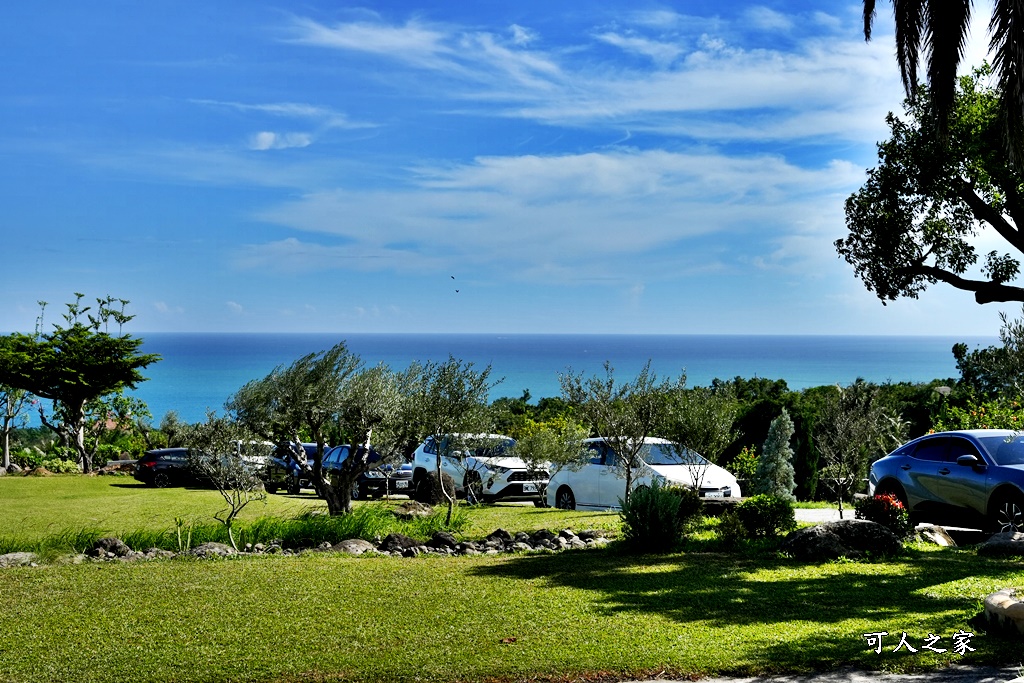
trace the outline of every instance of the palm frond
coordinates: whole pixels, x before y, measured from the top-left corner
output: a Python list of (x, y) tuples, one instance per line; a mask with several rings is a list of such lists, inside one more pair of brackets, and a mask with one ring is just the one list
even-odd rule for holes
[(864, 0), (864, 6), (863, 15), (865, 40), (870, 42), (872, 25), (875, 14), (875, 0)]
[(903, 84), (908, 97), (913, 99), (915, 95), (917, 79), (917, 71), (922, 36), (926, 28), (925, 0), (893, 0), (895, 27), (896, 57), (899, 65)]
[(941, 133), (946, 132), (949, 114), (952, 109), (956, 93), (957, 71), (963, 54), (969, 27), (971, 8), (970, 0), (932, 0), (926, 4), (926, 32), (924, 36), (923, 44), (929, 55), (928, 74), (931, 96), (936, 111), (938, 126)]
[(1000, 112), (1007, 149), (1015, 166), (1024, 160), (1024, 6), (1023, 0), (997, 0), (989, 26), (991, 36), (990, 47), (994, 71), (998, 80), (998, 87), (1001, 93)]

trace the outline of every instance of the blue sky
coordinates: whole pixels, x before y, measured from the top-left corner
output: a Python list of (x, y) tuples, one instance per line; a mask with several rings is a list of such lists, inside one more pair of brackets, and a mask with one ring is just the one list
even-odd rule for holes
[[(0, 10), (0, 34), (7, 63), (0, 77), (0, 194), (4, 205), (0, 330), (31, 330), (39, 299), (61, 305), (77, 292), (130, 299), (131, 331), (574, 332), (873, 334), (996, 334), (999, 309), (977, 306), (969, 295), (936, 285), (919, 299), (882, 306), (837, 256), (831, 243), (845, 233), (842, 204), (875, 162), (874, 143), (885, 136), (884, 115), (902, 100), (891, 35), (891, 6), (881, 2), (874, 41), (863, 42), (859, 2), (385, 2), (144, 1), (8, 3)], [(979, 2), (968, 62), (981, 62), (989, 8)]]

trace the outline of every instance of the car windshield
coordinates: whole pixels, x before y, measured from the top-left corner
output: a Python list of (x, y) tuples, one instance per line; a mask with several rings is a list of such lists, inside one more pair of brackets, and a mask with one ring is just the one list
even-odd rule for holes
[(1007, 436), (988, 436), (979, 438), (986, 451), (997, 465), (1011, 465), (1024, 464), (1024, 435), (1011, 434)]
[(688, 449), (670, 444), (645, 444), (640, 456), (648, 465), (697, 465), (702, 466), (710, 464), (707, 460), (700, 455)]

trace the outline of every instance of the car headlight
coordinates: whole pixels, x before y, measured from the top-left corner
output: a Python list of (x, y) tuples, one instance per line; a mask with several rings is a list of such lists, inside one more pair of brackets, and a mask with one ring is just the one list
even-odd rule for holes
[(510, 472), (512, 468), (499, 466), (494, 465), (489, 467), (494, 476), (502, 476)]

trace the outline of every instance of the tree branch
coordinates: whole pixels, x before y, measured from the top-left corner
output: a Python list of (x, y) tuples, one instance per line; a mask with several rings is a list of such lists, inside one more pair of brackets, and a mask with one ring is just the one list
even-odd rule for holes
[(1005, 219), (1001, 213), (980, 197), (965, 180), (958, 189), (958, 195), (971, 209), (976, 218), (991, 225), (1004, 239), (1020, 252), (1024, 253), (1024, 237), (1019, 230)]
[(900, 273), (906, 273), (910, 275), (921, 275), (941, 281), (961, 290), (974, 292), (977, 303), (982, 304), (995, 302), (1024, 301), (1024, 288), (1001, 284), (990, 281), (973, 280), (961, 277), (946, 270), (934, 266), (919, 265), (900, 269)]

